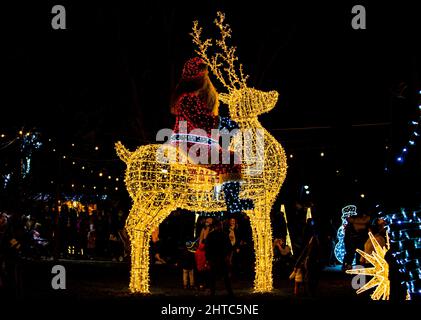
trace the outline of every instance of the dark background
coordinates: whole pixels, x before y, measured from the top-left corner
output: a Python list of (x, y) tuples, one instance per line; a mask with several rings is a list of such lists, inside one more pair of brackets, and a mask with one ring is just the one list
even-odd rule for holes
[[(35, 161), (33, 188), (40, 191), (50, 188), (51, 180), (59, 181), (62, 190), (70, 190), (70, 183), (97, 185), (97, 170), (103, 170), (106, 175), (122, 176), (124, 167), (114, 155), (113, 142), (120, 139), (131, 148), (154, 141), (158, 129), (172, 126), (174, 120), (169, 112), (169, 97), (178, 79), (184, 61), (194, 54), (190, 35), (193, 20), (198, 19), (209, 36), (215, 35), (212, 23), (217, 10), (224, 11), (233, 31), (233, 42), (238, 48), (239, 57), (250, 77), (249, 85), (265, 90), (279, 90), (280, 98), (276, 108), (261, 118), (263, 125), (277, 137), (290, 156), (288, 177), (280, 195), (280, 202), (314, 201), (319, 216), (337, 216), (342, 206), (353, 202), (368, 210), (380, 202), (389, 207), (419, 205), (420, 155), (416, 145), (411, 149), (405, 162), (400, 165), (394, 160), (411, 135), (410, 120), (418, 116), (421, 65), (419, 42), (421, 21), (415, 4), (348, 1), (335, 4), (318, 1), (308, 3), (292, 1), (262, 1), (247, 3), (243, 1), (139, 1), (135, 2), (69, 1), (37, 3), (20, 1), (14, 4), (1, 4), (2, 57), (0, 64), (2, 83), (0, 129), (8, 136), (16, 135), (21, 128), (40, 132), (45, 142)], [(56, 4), (64, 5), (67, 11), (67, 30), (52, 30), (51, 25), (51, 7)], [(357, 4), (365, 5), (367, 12), (367, 30), (351, 29), (351, 7)], [(58, 160), (64, 153), (92, 169), (85, 175)], [(120, 188), (115, 196), (128, 198), (121, 182), (108, 185), (109, 189)], [(303, 197), (301, 187), (307, 183), (311, 188), (311, 196)], [(70, 144), (76, 142), (78, 151), (72, 151)], [(0, 151), (0, 158), (5, 159), (8, 151)], [(93, 152), (93, 146), (100, 146), (99, 152)], [(51, 156), (53, 147), (59, 156)]]

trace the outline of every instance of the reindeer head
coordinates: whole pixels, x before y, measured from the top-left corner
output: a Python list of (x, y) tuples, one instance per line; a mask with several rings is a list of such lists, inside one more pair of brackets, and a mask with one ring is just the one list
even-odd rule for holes
[(225, 16), (222, 12), (218, 12), (214, 23), (220, 29), (221, 39), (216, 40), (216, 45), (221, 51), (216, 53), (209, 59), (207, 52), (208, 48), (212, 46), (212, 39), (201, 40), (202, 28), (198, 27), (198, 22), (194, 20), (193, 27), (193, 31), (191, 34), (193, 38), (193, 43), (198, 47), (195, 51), (208, 65), (212, 72), (224, 87), (227, 89), (228, 93), (219, 93), (219, 100), (224, 103), (228, 104), (231, 118), (236, 121), (243, 121), (254, 118), (273, 109), (276, 104), (278, 97), (278, 92), (274, 91), (264, 92), (247, 86), (247, 82), (248, 76), (244, 76), (242, 63), (236, 69), (236, 63), (239, 59), (236, 56), (236, 47), (226, 45), (227, 38), (231, 37), (231, 30), (229, 24), (224, 24)]

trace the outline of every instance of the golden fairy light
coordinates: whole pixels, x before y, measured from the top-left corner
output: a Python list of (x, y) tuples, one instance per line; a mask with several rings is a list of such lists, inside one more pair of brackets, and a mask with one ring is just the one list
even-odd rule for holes
[(312, 219), (312, 216), (311, 207), (308, 207), (306, 213), (306, 222), (308, 219)]
[[(272, 272), (272, 263), (273, 257), (270, 212), (277, 195), (286, 176), (287, 166), (285, 153), (280, 143), (259, 123), (258, 116), (273, 109), (278, 99), (277, 91), (264, 92), (247, 86), (241, 65), (236, 69), (235, 47), (228, 47), (226, 41), (231, 35), (231, 29), (224, 21), (224, 15), (220, 12), (215, 22), (221, 33), (221, 39), (215, 42), (221, 52), (208, 59), (207, 50), (213, 41), (209, 39), (203, 42), (200, 38), (202, 30), (195, 21), (192, 34), (194, 43), (199, 48), (195, 51), (209, 66), (212, 72), (229, 92), (219, 94), (220, 101), (228, 105), (231, 118), (239, 124), (240, 131), (232, 143), (233, 150), (245, 144), (242, 173), (244, 181), (241, 186), (240, 198), (253, 200), (255, 209), (246, 211), (250, 218), (255, 254), (255, 275), (254, 288), (255, 292), (269, 292), (273, 289)], [(133, 152), (129, 151), (118, 141), (115, 147), (118, 155), (126, 164), (125, 185), (134, 203), (125, 225), (131, 240), (131, 266), (130, 291), (138, 293), (149, 293), (149, 243), (152, 233), (169, 214), (178, 207), (192, 211), (215, 212), (226, 210), (224, 197), (215, 197), (214, 188), (221, 183), (219, 175), (203, 166), (194, 165), (182, 151), (169, 144), (151, 144), (140, 147)], [(157, 153), (173, 159), (174, 155), (178, 161), (157, 161)], [(253, 150), (260, 150), (253, 153), (253, 157), (246, 157)], [(243, 138), (242, 145), (237, 137)]]
[(281, 206), (281, 212), (283, 213), (286, 227), (286, 245), (290, 248), (291, 252), (291, 255), (293, 255), (292, 241), (291, 240), (288, 225), (287, 217), (285, 209), (285, 205), (283, 203)]
[(384, 257), (389, 248), (389, 239), (387, 236), (387, 242), (386, 247), (381, 247), (371, 232), (369, 232), (370, 240), (373, 246), (374, 250), (371, 254), (369, 254), (359, 249), (356, 250), (364, 259), (370, 263), (373, 267), (348, 270), (345, 272), (349, 274), (372, 276), (372, 279), (356, 291), (359, 294), (373, 288), (376, 288), (370, 297), (374, 300), (388, 300), (390, 291), (389, 272), (389, 267)]
[(289, 234), (288, 222), (287, 218), (287, 214), (285, 210), (285, 205), (281, 204), (281, 211), (284, 215), (285, 223), (285, 227), (287, 230), (286, 240), (286, 244), (291, 250), (291, 254), (294, 254), (293, 250), (292, 252), (292, 247), (291, 236)]

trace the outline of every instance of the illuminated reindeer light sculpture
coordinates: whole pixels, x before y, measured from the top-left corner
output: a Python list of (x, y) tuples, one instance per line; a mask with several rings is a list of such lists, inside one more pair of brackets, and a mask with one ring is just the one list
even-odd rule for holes
[[(255, 271), (254, 292), (269, 292), (273, 289), (272, 278), (272, 264), (273, 256), (270, 211), (286, 175), (287, 166), (285, 153), (279, 142), (258, 122), (258, 115), (273, 110), (278, 98), (277, 91), (265, 92), (247, 87), (241, 64), (237, 74), (235, 67), (236, 62), (235, 47), (229, 48), (226, 44), (226, 39), (231, 37), (231, 28), (224, 23), (224, 15), (218, 12), (218, 18), (214, 21), (221, 33), (221, 39), (216, 41), (216, 45), (223, 51), (208, 59), (206, 50), (213, 44), (211, 39), (202, 42), (200, 38), (202, 30), (195, 20), (192, 34), (194, 43), (199, 47), (196, 52), (208, 65), (213, 73), (229, 92), (219, 95), (220, 101), (228, 105), (231, 118), (239, 124), (239, 133), (235, 136), (231, 146), (236, 151), (240, 148), (242, 152), (242, 181), (240, 197), (252, 199), (254, 203), (254, 209), (245, 211), (250, 218), (255, 252)], [(149, 244), (152, 233), (173, 210), (181, 208), (193, 211), (212, 212), (224, 211), (226, 209), (223, 195), (215, 197), (214, 187), (220, 183), (219, 175), (203, 166), (188, 163), (188, 156), (170, 144), (152, 144), (139, 147), (135, 152), (129, 152), (119, 141), (116, 145), (117, 154), (127, 165), (125, 181), (129, 193), (133, 201), (133, 205), (126, 223), (131, 242), (131, 268), (130, 291), (136, 293), (149, 293)], [(171, 161), (162, 161), (163, 157)]]

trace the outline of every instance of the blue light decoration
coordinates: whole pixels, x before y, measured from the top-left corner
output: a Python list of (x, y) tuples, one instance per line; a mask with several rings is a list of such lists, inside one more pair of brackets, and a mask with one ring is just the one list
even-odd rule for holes
[(220, 117), (219, 128), (219, 130), (221, 130), (225, 129), (229, 131), (230, 131), (237, 129), (238, 131), (239, 127), (239, 126), (237, 122), (228, 117)]
[(240, 182), (236, 181), (229, 182), (223, 182), (222, 189), (227, 207), (227, 214), (241, 214), (245, 210), (250, 210), (254, 208), (253, 202), (249, 199), (244, 199), (240, 200), (239, 196), (240, 190)]
[(342, 224), (339, 228), (337, 232), (337, 239), (338, 241), (335, 246), (334, 251), (335, 257), (342, 265), (345, 254), (345, 246), (344, 242), (345, 232), (345, 228), (347, 224), (347, 218), (351, 216), (353, 216), (357, 214), (357, 207), (354, 205), (348, 205), (342, 208)]
[(386, 215), (383, 219), (386, 221), (390, 240), (390, 250), (392, 250), (392, 255), (400, 267), (399, 271), (403, 274), (404, 283), (411, 300), (417, 299), (417, 300), (421, 298), (421, 210), (414, 211), (402, 209), (400, 212)]
[[(416, 140), (420, 135), (418, 132), (419, 127), (421, 118), (421, 104), (419, 104), (418, 107), (419, 113), (417, 119), (415, 119), (409, 122), (410, 126), (411, 124), (412, 133), (409, 139), (408, 144), (407, 146), (403, 147), (402, 152), (396, 157), (396, 161), (401, 164), (405, 161), (405, 157), (408, 153), (408, 148), (409, 146), (413, 146), (416, 144)], [(419, 90), (419, 94), (421, 95), (421, 90)], [(420, 96), (420, 100), (421, 102), (421, 98)]]
[(21, 168), (22, 177), (25, 178), (27, 177), (31, 169), (31, 163), (32, 155), (33, 151), (38, 150), (42, 145), (41, 141), (40, 143), (40, 138), (38, 133), (27, 133), (23, 138), (21, 146), (21, 151), (24, 156), (22, 163)]
[(11, 177), (11, 174), (9, 173), (3, 176), (3, 187), (5, 190), (7, 186), (10, 181)]

